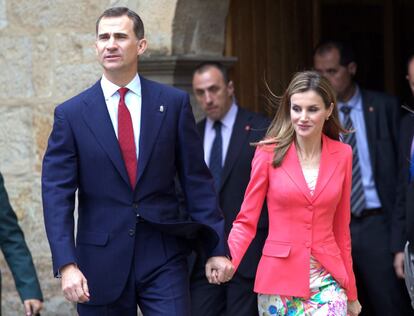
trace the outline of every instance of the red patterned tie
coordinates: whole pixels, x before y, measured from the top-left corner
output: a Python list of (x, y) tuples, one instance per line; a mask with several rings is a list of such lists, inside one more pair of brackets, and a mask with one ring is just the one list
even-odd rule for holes
[(134, 134), (131, 116), (129, 111), (125, 103), (125, 96), (129, 89), (124, 87), (118, 90), (120, 97), (118, 108), (118, 139), (124, 161), (132, 188), (134, 188), (136, 180), (137, 164), (136, 148), (134, 138)]

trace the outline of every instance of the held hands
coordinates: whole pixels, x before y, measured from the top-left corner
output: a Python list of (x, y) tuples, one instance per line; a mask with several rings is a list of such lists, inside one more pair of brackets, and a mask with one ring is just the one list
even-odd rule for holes
[(218, 285), (222, 283), (227, 282), (232, 278), (235, 272), (234, 266), (228, 258), (224, 256), (216, 256), (214, 257), (210, 257), (207, 262), (205, 268), (207, 278), (210, 284), (216, 284)]
[(348, 301), (347, 306), (347, 311), (349, 316), (356, 316), (360, 314), (362, 308), (358, 300), (353, 300), (355, 301)]
[(27, 316), (33, 316), (39, 314), (39, 313), (43, 307), (43, 302), (37, 299), (27, 299), (22, 303), (24, 304), (25, 314)]
[(71, 264), (64, 266), (61, 270), (62, 280), (61, 285), (62, 283), (62, 290), (66, 299), (72, 302), (79, 302), (81, 303), (88, 302), (90, 297), (89, 291), (86, 279), (82, 273), (75, 264)]

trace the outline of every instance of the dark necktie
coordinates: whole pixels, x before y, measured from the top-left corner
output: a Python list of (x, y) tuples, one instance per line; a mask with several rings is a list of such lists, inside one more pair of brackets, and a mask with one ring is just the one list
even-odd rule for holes
[[(352, 169), (352, 180), (351, 203), (351, 211), (355, 216), (359, 216), (365, 208), (365, 198), (363, 185), (361, 171), (361, 167), (359, 161), (358, 151), (355, 132), (352, 132), (344, 136), (344, 141), (352, 147), (353, 154)], [(351, 121), (350, 113), (352, 109), (351, 107), (345, 105), (341, 107), (341, 110), (344, 115), (344, 125), (345, 129), (350, 130), (354, 130), (352, 119)]]
[(213, 127), (215, 130), (215, 136), (211, 150), (210, 155), (209, 167), (212, 175), (213, 175), (215, 187), (218, 193), (220, 186), (221, 182), (222, 164), (222, 138), (221, 129), (222, 123), (219, 121), (215, 121)]
[(136, 180), (137, 164), (136, 148), (134, 138), (134, 134), (131, 116), (129, 111), (125, 103), (125, 96), (129, 89), (124, 87), (118, 90), (120, 97), (118, 108), (118, 139), (124, 161), (127, 171), (131, 186), (134, 188)]

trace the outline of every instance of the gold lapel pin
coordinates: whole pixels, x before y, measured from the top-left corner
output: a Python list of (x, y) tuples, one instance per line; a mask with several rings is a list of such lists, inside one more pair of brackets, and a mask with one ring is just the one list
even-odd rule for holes
[(374, 112), (374, 109), (371, 105), (369, 108), (369, 112)]
[(159, 108), (160, 113), (161, 112), (164, 112), (164, 107), (162, 104)]

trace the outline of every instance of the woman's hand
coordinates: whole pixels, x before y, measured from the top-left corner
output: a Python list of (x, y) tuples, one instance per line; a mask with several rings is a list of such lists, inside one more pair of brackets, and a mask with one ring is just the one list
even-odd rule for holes
[(362, 308), (358, 300), (354, 300), (356, 301), (348, 301), (347, 306), (347, 310), (349, 315), (352, 316), (356, 316), (360, 314)]

